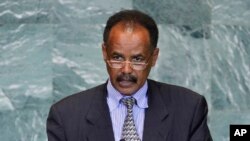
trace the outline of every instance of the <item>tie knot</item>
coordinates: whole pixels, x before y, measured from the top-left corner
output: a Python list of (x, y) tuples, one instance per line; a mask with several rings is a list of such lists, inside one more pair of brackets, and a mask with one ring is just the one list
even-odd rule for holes
[(128, 97), (130, 98), (122, 98), (121, 100), (124, 105), (129, 109), (130, 108), (132, 108), (135, 103), (136, 99), (132, 97)]

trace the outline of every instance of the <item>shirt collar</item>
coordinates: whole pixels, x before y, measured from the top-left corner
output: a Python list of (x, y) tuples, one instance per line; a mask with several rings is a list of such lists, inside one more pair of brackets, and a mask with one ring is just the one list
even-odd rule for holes
[[(110, 107), (110, 111), (112, 111), (119, 106), (120, 101), (123, 97), (127, 97), (129, 96), (124, 96), (114, 88), (110, 80), (108, 80), (107, 88), (108, 94), (108, 98), (107, 96), (108, 103)], [(146, 81), (142, 87), (135, 93), (132, 96), (136, 99), (137, 105), (138, 107), (143, 109), (148, 107), (148, 101), (146, 93), (147, 93), (148, 87), (148, 82)]]

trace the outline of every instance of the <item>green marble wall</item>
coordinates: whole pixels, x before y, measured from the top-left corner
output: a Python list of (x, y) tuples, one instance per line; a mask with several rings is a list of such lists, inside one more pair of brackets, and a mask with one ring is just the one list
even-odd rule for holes
[(153, 69), (150, 77), (157, 80), (190, 88), (205, 96), (209, 106), (209, 124), (214, 141), (229, 141), (229, 124), (250, 124), (250, 1), (246, 0), (141, 0), (52, 0), (1, 0), (0, 5), (0, 129), (0, 141), (46, 141), (45, 123), (49, 108), (54, 102), (73, 93), (92, 87), (105, 81), (108, 77), (101, 54), (102, 33), (107, 18), (115, 12), (121, 9), (139, 9), (149, 14), (155, 18), (159, 26), (160, 32), (159, 47), (161, 52), (157, 66)]

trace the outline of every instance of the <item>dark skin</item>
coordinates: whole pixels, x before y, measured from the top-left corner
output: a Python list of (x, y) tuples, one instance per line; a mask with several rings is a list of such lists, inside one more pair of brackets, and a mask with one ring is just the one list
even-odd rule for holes
[(158, 48), (154, 48), (150, 46), (150, 39), (149, 34), (146, 28), (137, 24), (128, 25), (125, 23), (120, 22), (111, 29), (107, 43), (103, 43), (102, 47), (102, 51), (104, 60), (115, 59), (113, 60), (132, 61), (144, 61), (144, 62), (148, 61), (148, 64), (144, 70), (133, 70), (128, 62), (126, 63), (124, 67), (120, 69), (116, 69), (112, 68), (106, 63), (107, 70), (112, 84), (121, 94), (126, 95), (132, 95), (136, 92), (143, 86), (146, 81), (151, 69), (155, 64), (157, 60), (158, 56), (159, 50)]

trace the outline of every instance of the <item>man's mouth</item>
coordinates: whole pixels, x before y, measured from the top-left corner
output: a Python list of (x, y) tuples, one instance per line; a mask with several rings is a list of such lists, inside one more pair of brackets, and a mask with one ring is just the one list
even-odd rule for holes
[(134, 76), (130, 74), (122, 74), (118, 76), (117, 79), (117, 80), (120, 85), (120, 86), (125, 87), (129, 87), (136, 83), (137, 83), (137, 78)]
[(129, 87), (130, 87), (134, 84), (136, 83), (129, 81), (119, 81), (119, 85), (122, 87), (126, 87), (124, 88)]

